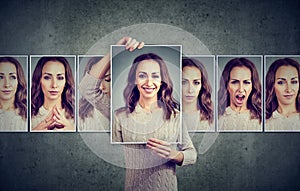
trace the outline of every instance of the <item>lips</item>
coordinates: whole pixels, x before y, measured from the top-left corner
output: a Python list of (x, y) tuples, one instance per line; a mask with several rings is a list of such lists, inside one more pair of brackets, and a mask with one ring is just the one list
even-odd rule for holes
[(192, 96), (188, 95), (189, 96), (185, 96), (186, 100), (192, 100), (196, 97), (194, 96)]
[(151, 93), (157, 88), (153, 87), (155, 88), (149, 87), (142, 87), (145, 92), (147, 93)]
[(287, 99), (291, 99), (295, 96), (292, 94), (285, 94), (287, 95), (282, 95)]
[(13, 91), (11, 90), (4, 90), (0, 91), (3, 92), (5, 94), (9, 94)]
[(245, 95), (243, 95), (239, 94), (235, 96), (237, 104), (238, 104), (242, 105), (244, 101), (245, 97)]
[(54, 96), (58, 94), (58, 91), (49, 91), (50, 94)]

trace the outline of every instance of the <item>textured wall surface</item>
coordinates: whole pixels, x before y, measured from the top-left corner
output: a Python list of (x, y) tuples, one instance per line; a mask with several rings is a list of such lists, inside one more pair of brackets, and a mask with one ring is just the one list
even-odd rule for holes
[[(189, 32), (202, 41), (213, 54), (300, 54), (300, 1), (263, 1), (255, 0), (246, 2), (237, 0), (221, 1), (214, 0), (208, 1), (193, 1), (171, 0), (166, 2), (162, 1), (131, 1), (121, 0), (99, 1), (95, 0), (83, 1), (36, 1), (0, 1), (0, 18), (1, 22), (0, 39), (0, 54), (84, 54), (98, 40), (104, 36), (122, 27), (140, 23), (160, 23), (179, 27)], [(125, 174), (125, 169), (110, 164), (95, 155), (84, 143), (78, 133), (0, 133), (0, 190), (123, 190)], [(300, 133), (221, 133), (212, 147), (203, 155), (199, 154), (197, 163), (192, 166), (177, 168), (179, 190), (300, 190)], [(197, 134), (193, 136), (193, 141), (196, 146), (200, 144), (202, 134)]]

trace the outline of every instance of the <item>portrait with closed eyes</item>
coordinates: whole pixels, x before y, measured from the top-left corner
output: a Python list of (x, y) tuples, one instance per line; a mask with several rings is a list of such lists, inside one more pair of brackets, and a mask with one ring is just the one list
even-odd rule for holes
[(265, 127), (265, 131), (300, 131), (300, 107), (299, 82), (300, 64), (299, 66), (300, 57), (293, 57), (265, 56), (266, 68), (267, 73), (265, 79), (266, 86), (265, 101), (265, 119), (266, 123)]
[(111, 79), (110, 70), (107, 70), (102, 78), (98, 79), (91, 76), (90, 73), (92, 69), (104, 56), (79, 56), (79, 78), (80, 83), (79, 88), (79, 97), (78, 108), (79, 106), (78, 115), (78, 132), (109, 132), (110, 128), (110, 115), (109, 117), (110, 109), (110, 99), (111, 95), (110, 86)]
[(262, 56), (251, 56), (246, 57), (242, 56), (217, 56), (219, 82), (218, 87), (218, 131), (243, 131), (241, 132), (250, 131), (262, 131), (262, 87), (261, 83), (262, 61)]
[(31, 127), (31, 132), (40, 131), (50, 132), (55, 131), (76, 131), (75, 120), (75, 81), (73, 72), (75, 69), (76, 57), (74, 56), (65, 57), (61, 56), (44, 56), (40, 57), (36, 56), (31, 56)]

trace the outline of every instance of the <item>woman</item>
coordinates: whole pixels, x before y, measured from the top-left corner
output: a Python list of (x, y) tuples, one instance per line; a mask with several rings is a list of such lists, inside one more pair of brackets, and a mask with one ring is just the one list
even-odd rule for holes
[(0, 131), (27, 131), (27, 87), (25, 78), (23, 70), (19, 62), (15, 58), (9, 57), (0, 57), (0, 116), (1, 126)]
[(31, 97), (31, 112), (32, 118), (31, 122), (33, 131), (42, 131), (52, 130), (71, 131), (75, 131), (74, 120), (74, 81), (72, 71), (67, 60), (63, 57), (43, 57), (39, 59), (39, 60), (34, 70), (32, 78)]
[(177, 190), (177, 183), (175, 171), (176, 165), (182, 165), (193, 164), (196, 160), (197, 154), (185, 127), (182, 131), (182, 144), (169, 144), (172, 143), (178, 143), (180, 135), (179, 112), (179, 105), (172, 96), (173, 86), (165, 62), (158, 55), (151, 53), (138, 56), (134, 61), (128, 76), (128, 83), (124, 91), (124, 97), (126, 101), (126, 106), (116, 111), (113, 125), (112, 142), (141, 143), (146, 142), (146, 144), (128, 144), (124, 146), (124, 150), (127, 170), (126, 171), (125, 190)]
[(227, 63), (222, 73), (220, 81), (220, 87), (218, 93), (218, 102), (219, 126), (219, 130), (224, 131), (228, 130), (232, 131), (236, 130), (241, 131), (261, 131), (261, 85), (256, 67), (251, 61), (245, 58), (234, 58)]
[[(92, 57), (88, 62), (85, 67), (84, 74), (80, 87), (80, 91), (85, 93), (85, 97), (82, 97), (79, 102), (79, 131), (109, 131), (109, 110), (110, 88), (110, 83), (111, 79), (109, 69), (103, 78), (99, 80), (90, 76), (90, 72), (93, 66), (99, 62), (102, 57)], [(105, 104), (96, 105), (101, 101), (96, 100), (103, 99), (107, 100)], [(103, 115), (100, 111), (102, 111), (105, 110)]]
[(187, 129), (191, 131), (214, 131), (213, 120), (214, 122), (214, 117), (213, 104), (211, 98), (211, 94), (212, 90), (208, 79), (208, 75), (206, 70), (203, 64), (199, 61), (193, 58), (184, 58), (182, 61), (182, 84), (183, 122), (187, 125)]
[(277, 130), (282, 131), (289, 131), (300, 130), (300, 107), (299, 82), (300, 66), (298, 62), (292, 59), (288, 58), (279, 59), (272, 63), (267, 73), (266, 78), (266, 130), (271, 131)]

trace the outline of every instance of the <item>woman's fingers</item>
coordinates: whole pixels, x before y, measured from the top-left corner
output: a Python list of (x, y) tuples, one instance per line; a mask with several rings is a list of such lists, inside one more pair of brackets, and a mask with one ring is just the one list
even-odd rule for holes
[(143, 48), (145, 43), (144, 42), (140, 42), (138, 46), (137, 45), (137, 49), (139, 49)]
[(147, 141), (147, 147), (152, 150), (154, 151), (160, 156), (164, 158), (169, 158), (171, 151), (170, 144), (167, 142), (156, 139), (152, 139), (152, 138)]
[(125, 49), (131, 51), (136, 50), (134, 49), (139, 49), (143, 48), (144, 44), (144, 42), (140, 42), (133, 38), (128, 36), (124, 37), (118, 41), (117, 45), (125, 45)]

